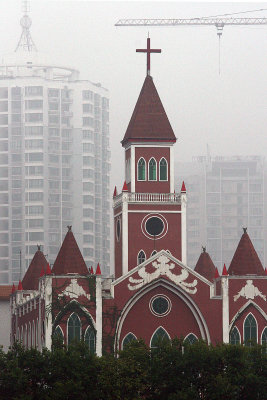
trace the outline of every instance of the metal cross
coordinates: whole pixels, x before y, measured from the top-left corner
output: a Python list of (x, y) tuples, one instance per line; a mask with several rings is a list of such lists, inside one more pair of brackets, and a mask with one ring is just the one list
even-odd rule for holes
[(143, 52), (147, 53), (147, 75), (150, 75), (150, 54), (153, 53), (161, 53), (161, 49), (151, 49), (150, 46), (150, 39), (148, 36), (147, 41), (147, 48), (145, 49), (136, 49), (136, 52)]

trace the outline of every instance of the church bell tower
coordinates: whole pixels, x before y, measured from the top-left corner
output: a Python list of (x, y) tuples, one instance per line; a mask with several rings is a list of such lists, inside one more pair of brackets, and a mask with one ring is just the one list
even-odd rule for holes
[(186, 264), (186, 192), (184, 183), (180, 194), (174, 192), (174, 165), (173, 146), (177, 141), (165, 111), (150, 73), (150, 54), (162, 51), (150, 48), (150, 38), (147, 38), (147, 49), (138, 49), (137, 52), (147, 52), (147, 74), (126, 132), (121, 143), (125, 150), (125, 182), (122, 189), (122, 193), (118, 194), (115, 187), (113, 199), (114, 219), (115, 278), (120, 277), (158, 252), (163, 249), (169, 252)]

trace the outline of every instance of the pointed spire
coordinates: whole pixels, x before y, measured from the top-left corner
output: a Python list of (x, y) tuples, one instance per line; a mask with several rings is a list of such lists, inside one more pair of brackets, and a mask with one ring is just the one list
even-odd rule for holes
[(45, 275), (45, 271), (43, 265), (40, 273), (40, 277), (43, 277)]
[(47, 275), (51, 275), (52, 273), (49, 263), (47, 263), (46, 274)]
[(228, 274), (227, 269), (225, 263), (224, 265), (222, 273), (222, 276), (228, 276)]
[(93, 268), (91, 265), (90, 272), (93, 276), (94, 273)]
[(12, 294), (15, 293), (16, 289), (14, 284), (13, 282), (12, 290)]
[(101, 271), (99, 263), (98, 264), (96, 269), (96, 273), (94, 274), (98, 275), (101, 275), (102, 274)]
[(267, 269), (266, 267), (264, 271), (265, 275), (267, 275)]
[(218, 269), (216, 266), (214, 277), (214, 279), (216, 279), (220, 277), (218, 270)]
[(114, 199), (117, 195), (117, 190), (116, 185), (114, 189), (113, 197)]
[(215, 267), (211, 259), (210, 255), (206, 252), (206, 248), (204, 247), (202, 247), (202, 253), (201, 253), (197, 262), (194, 270), (208, 280), (212, 282), (214, 278), (215, 271)]
[(21, 280), (19, 280), (18, 289), (19, 291), (23, 290), (23, 288)]
[(43, 276), (46, 270), (47, 265), (47, 261), (43, 253), (40, 249), (41, 248), (37, 247), (37, 250), (23, 278), (22, 282), (24, 290), (38, 290), (39, 284), (39, 280), (40, 276)]
[(124, 181), (124, 186), (123, 184), (122, 192), (128, 192), (128, 187), (126, 183), (126, 181)]
[(186, 193), (186, 189), (184, 181), (183, 181), (181, 189), (181, 193)]

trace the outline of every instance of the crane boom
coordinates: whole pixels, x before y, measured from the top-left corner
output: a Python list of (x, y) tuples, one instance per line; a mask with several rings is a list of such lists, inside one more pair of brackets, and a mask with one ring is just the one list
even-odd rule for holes
[(197, 25), (195, 26), (204, 25), (209, 26), (213, 25), (217, 27), (223, 27), (227, 25), (267, 25), (267, 18), (211, 18), (207, 18), (175, 19), (120, 19), (114, 26), (168, 26), (191, 25)]

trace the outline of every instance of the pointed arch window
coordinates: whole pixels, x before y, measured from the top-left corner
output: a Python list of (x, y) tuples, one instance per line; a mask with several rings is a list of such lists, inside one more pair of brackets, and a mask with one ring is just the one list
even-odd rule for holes
[(146, 260), (146, 256), (143, 250), (142, 250), (138, 253), (137, 262), (138, 265), (142, 263)]
[(250, 346), (254, 345), (253, 344), (257, 343), (257, 324), (256, 320), (252, 314), (249, 314), (245, 320), (244, 325), (244, 341), (245, 345)]
[(160, 161), (159, 165), (159, 169), (160, 181), (167, 181), (168, 178), (166, 177), (168, 176), (167, 171), (167, 166), (168, 168), (167, 162), (165, 158), (162, 158)]
[(169, 341), (170, 341), (169, 335), (167, 333), (162, 327), (159, 327), (154, 333), (151, 339), (151, 343), (150, 346), (153, 350), (153, 348), (157, 348), (158, 344), (162, 342)]
[(153, 250), (151, 254), (151, 257), (157, 254), (157, 251), (155, 250)]
[(126, 345), (130, 344), (133, 341), (137, 340), (136, 336), (132, 333), (131, 332), (127, 334), (124, 338), (122, 344), (122, 349), (124, 349)]
[(53, 336), (60, 340), (63, 344), (64, 342), (64, 337), (61, 327), (58, 325), (55, 329), (54, 334)]
[(153, 158), (151, 158), (149, 162), (149, 180), (151, 181), (155, 181), (157, 178), (156, 164), (156, 160)]
[(146, 163), (144, 159), (145, 158), (140, 158), (138, 162), (138, 181), (145, 181), (146, 179)]
[(267, 327), (265, 327), (262, 333), (261, 342), (261, 344), (267, 346)]
[(69, 317), (68, 322), (68, 343), (70, 343), (75, 340), (78, 341), (80, 341), (81, 337), (81, 323), (79, 318), (77, 314), (75, 313), (74, 313)]
[(191, 345), (195, 343), (196, 341), (197, 343), (198, 338), (192, 333), (191, 333), (185, 338), (184, 342), (189, 344)]
[(92, 327), (90, 326), (88, 326), (85, 333), (84, 340), (87, 345), (88, 345), (90, 353), (93, 354), (95, 354), (95, 341), (96, 343), (95, 333)]
[(240, 335), (238, 329), (235, 327), (231, 330), (229, 340), (230, 344), (235, 345), (241, 344), (240, 343)]

